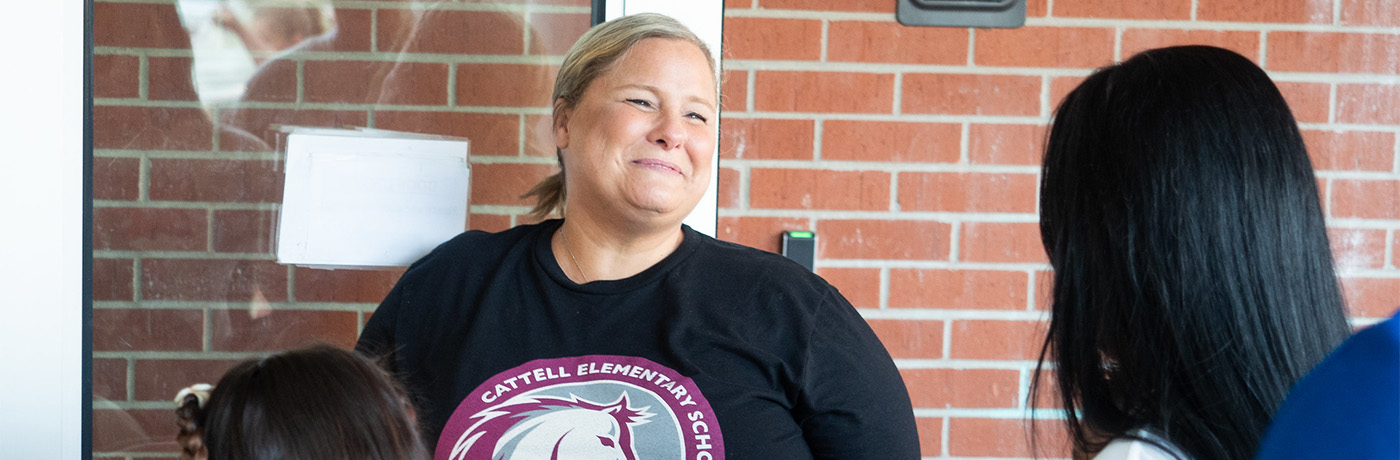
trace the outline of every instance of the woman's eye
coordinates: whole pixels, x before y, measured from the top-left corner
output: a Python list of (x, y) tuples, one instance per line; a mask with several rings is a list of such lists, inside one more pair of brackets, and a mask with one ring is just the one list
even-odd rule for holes
[(652, 105), (649, 101), (641, 99), (627, 99), (628, 102), (637, 105), (645, 107), (652, 107)]
[(701, 121), (703, 123), (705, 123), (709, 120), (704, 116), (695, 112), (687, 113), (687, 117)]

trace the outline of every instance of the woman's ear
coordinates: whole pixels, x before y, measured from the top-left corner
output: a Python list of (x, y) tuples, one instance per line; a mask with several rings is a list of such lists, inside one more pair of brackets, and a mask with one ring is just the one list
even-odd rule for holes
[(560, 149), (564, 149), (568, 147), (569, 141), (569, 135), (568, 124), (571, 111), (566, 100), (561, 97), (556, 100), (554, 104), (553, 117), (553, 130), (556, 147)]

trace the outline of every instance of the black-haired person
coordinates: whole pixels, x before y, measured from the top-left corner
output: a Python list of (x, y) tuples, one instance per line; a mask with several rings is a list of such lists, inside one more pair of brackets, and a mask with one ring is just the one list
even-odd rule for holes
[[(1047, 141), (1041, 185), (1041, 235), (1055, 274), (1049, 327), (1039, 368), (1051, 361), (1066, 424), (1077, 455), (1109, 459), (1133, 458), (1250, 459), (1289, 388), (1349, 334), (1312, 168), (1294, 118), (1277, 88), (1259, 67), (1234, 52), (1205, 45), (1153, 49), (1093, 73), (1060, 103)], [(1047, 391), (1038, 377), (1031, 394)]]
[(186, 458), (204, 460), (286, 459), (307, 460), (427, 460), (431, 455), (420, 440), (411, 403), (398, 383), (376, 364), (355, 353), (326, 345), (318, 345), (245, 361), (232, 368), (212, 387), (206, 384), (191, 386), (176, 396), (179, 440)]

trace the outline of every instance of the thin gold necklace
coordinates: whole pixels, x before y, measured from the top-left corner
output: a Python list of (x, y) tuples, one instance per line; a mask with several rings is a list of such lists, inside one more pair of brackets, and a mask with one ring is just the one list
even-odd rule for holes
[(576, 257), (572, 251), (571, 246), (567, 237), (567, 233), (563, 232), (561, 227), (560, 233), (567, 252), (580, 275), (583, 279), (583, 283), (578, 284), (585, 284), (589, 282), (589, 278), (581, 267)]

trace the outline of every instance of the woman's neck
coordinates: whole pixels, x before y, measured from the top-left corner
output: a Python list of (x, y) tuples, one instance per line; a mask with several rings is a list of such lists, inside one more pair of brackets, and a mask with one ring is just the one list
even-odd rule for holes
[(580, 284), (595, 281), (624, 279), (635, 275), (658, 263), (676, 250), (684, 239), (680, 224), (661, 227), (627, 227), (592, 219), (585, 215), (568, 215), (554, 235), (551, 242), (556, 261), (570, 279)]

